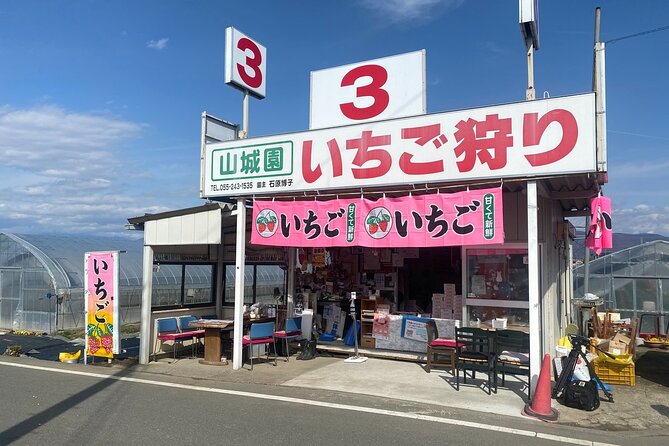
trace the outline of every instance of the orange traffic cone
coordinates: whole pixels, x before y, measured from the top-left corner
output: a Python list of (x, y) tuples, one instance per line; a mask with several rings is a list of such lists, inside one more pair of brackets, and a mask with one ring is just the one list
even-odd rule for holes
[(551, 365), (550, 354), (545, 354), (537, 383), (533, 397), (531, 406), (526, 404), (521, 414), (528, 417), (533, 417), (548, 422), (557, 422), (559, 414), (557, 410), (551, 407), (551, 392), (550, 375)]

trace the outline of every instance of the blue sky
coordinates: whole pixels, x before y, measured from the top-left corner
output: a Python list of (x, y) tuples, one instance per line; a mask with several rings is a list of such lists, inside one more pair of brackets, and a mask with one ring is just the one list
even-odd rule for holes
[[(450, 0), (248, 1), (82, 1), (0, 0), (0, 230), (23, 233), (96, 233), (102, 235), (123, 235), (127, 217), (199, 205), (200, 113), (205, 110), (231, 122), (241, 122), (241, 93), (223, 83), (225, 27), (233, 26), (267, 47), (267, 99), (250, 101), (250, 137), (307, 130), (309, 117), (309, 75), (311, 71), (422, 49), (427, 53), (427, 108), (429, 113), (524, 100), (527, 79), (524, 48), (519, 29), (517, 1)], [(607, 94), (609, 183), (603, 191), (612, 198), (615, 232), (669, 234), (669, 138), (668, 129), (669, 30), (607, 44)], [(602, 41), (669, 25), (669, 1), (546, 1), (540, 2), (540, 48), (535, 57), (535, 81), (538, 98), (546, 93), (553, 97), (591, 90), (594, 9), (602, 6)]]

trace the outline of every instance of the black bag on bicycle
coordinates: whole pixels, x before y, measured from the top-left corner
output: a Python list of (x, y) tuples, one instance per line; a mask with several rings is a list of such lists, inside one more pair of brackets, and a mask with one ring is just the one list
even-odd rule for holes
[(597, 384), (592, 378), (591, 380), (587, 381), (578, 380), (569, 382), (565, 389), (562, 403), (566, 406), (582, 410), (589, 411), (595, 410), (600, 406), (600, 402)]

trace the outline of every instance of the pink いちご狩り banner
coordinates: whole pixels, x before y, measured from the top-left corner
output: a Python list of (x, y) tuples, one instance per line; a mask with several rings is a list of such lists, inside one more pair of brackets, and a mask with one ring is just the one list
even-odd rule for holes
[(114, 353), (118, 353), (120, 349), (118, 305), (118, 252), (94, 252), (85, 254), (85, 287), (86, 333), (86, 355), (97, 356), (112, 358)]
[(253, 224), (251, 238), (252, 244), (275, 246), (310, 247), (360, 246), (375, 247), (420, 247), (498, 244), (504, 242), (502, 188), (492, 188), (448, 194), (433, 194), (371, 200), (360, 198), (319, 201), (255, 201), (253, 208)]

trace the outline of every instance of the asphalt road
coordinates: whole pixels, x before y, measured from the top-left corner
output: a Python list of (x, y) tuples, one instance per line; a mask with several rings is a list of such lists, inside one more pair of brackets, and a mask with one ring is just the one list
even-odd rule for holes
[(0, 445), (121, 445), (200, 444), (204, 445), (305, 444), (333, 445), (356, 444), (389, 445), (441, 444), (450, 445), (542, 445), (568, 441), (589, 444), (594, 440), (611, 443), (612, 437), (598, 438), (596, 434), (545, 425), (535, 421), (494, 426), (495, 420), (489, 418), (489, 427), (484, 428), (485, 414), (478, 421), (464, 413), (443, 414), (411, 410), (403, 411), (396, 404), (380, 405), (378, 399), (356, 400), (354, 406), (343, 399), (306, 401), (305, 394), (295, 390), (291, 398), (264, 386), (218, 384), (212, 388), (210, 382), (194, 383), (156, 381), (154, 377), (135, 378), (130, 370), (105, 371), (94, 367), (65, 369), (60, 365), (56, 368), (42, 361), (4, 361), (0, 358)]

